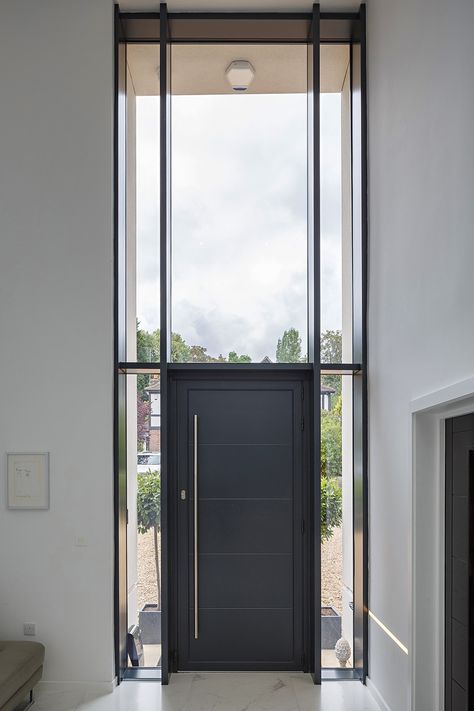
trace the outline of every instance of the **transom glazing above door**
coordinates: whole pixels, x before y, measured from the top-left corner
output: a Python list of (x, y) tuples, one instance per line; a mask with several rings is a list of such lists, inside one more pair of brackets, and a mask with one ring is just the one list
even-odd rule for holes
[(176, 45), (172, 47), (172, 209), (172, 360), (180, 362), (307, 362), (307, 48), (303, 45), (217, 45)]

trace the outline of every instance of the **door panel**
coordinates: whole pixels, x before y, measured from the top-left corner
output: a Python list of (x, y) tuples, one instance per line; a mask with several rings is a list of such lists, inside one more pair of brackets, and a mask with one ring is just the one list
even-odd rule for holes
[(288, 501), (271, 501), (263, 499), (231, 500), (199, 500), (200, 527), (199, 546), (201, 556), (242, 555), (270, 556), (275, 555), (292, 555), (292, 503)]
[[(257, 608), (291, 608), (293, 591), (291, 585), (292, 569), (292, 556), (269, 556), (265, 557), (254, 555), (233, 556), (203, 556), (201, 560), (200, 591), (200, 605), (204, 608), (220, 608), (226, 605), (232, 608), (243, 608), (251, 598)], [(280, 584), (269, 587), (265, 584), (269, 579), (278, 580)], [(190, 578), (189, 596), (192, 600), (192, 578)]]
[[(199, 413), (200, 428), (199, 433), (199, 446), (207, 445), (226, 446), (231, 444), (258, 445), (266, 444), (285, 445), (292, 445), (293, 438), (292, 427), (293, 414), (292, 409), (292, 391), (273, 391), (268, 389), (238, 390), (222, 383), (225, 390), (210, 389), (206, 390), (198, 389), (188, 391), (188, 407), (190, 411)], [(193, 443), (192, 429), (188, 427), (188, 442), (191, 447)]]
[[(253, 445), (239, 444), (222, 447), (200, 443), (200, 464), (201, 470), (206, 472), (206, 476), (201, 478), (200, 491), (201, 497), (251, 497), (266, 498), (268, 494), (268, 487), (270, 484), (273, 498), (288, 498), (292, 496), (291, 483), (288, 472), (292, 465), (292, 447), (278, 444)], [(223, 463), (225, 463), (226, 478), (221, 477)], [(270, 479), (265, 473), (271, 471)]]
[(239, 669), (241, 665), (254, 665), (257, 670), (262, 663), (266, 668), (271, 663), (270, 668), (274, 669), (280, 660), (284, 668), (293, 654), (292, 639), (293, 622), (291, 609), (261, 609), (211, 610), (207, 609), (200, 612), (200, 621), (202, 632), (199, 640), (191, 639), (190, 658), (195, 664), (200, 661), (206, 664), (201, 668), (209, 670), (211, 666), (216, 669), (234, 670)]
[(472, 622), (470, 611), (474, 602), (471, 574), (473, 551), (473, 527), (474, 489), (472, 485), (474, 436), (474, 416), (468, 415), (448, 420), (446, 424), (446, 648), (445, 707), (446, 711), (468, 711), (472, 705), (473, 646), (474, 644)]
[[(178, 489), (187, 491), (178, 503), (178, 669), (224, 670), (301, 669), (303, 662), (303, 479), (302, 382), (279, 380), (267, 382), (211, 380), (179, 381), (177, 389), (177, 435)], [(198, 588), (199, 638), (194, 639), (194, 439), (193, 416), (198, 415)]]

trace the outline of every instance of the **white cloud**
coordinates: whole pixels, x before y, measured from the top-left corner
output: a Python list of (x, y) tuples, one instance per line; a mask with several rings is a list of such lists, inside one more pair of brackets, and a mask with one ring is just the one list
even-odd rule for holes
[[(172, 147), (173, 326), (189, 343), (204, 345), (213, 356), (235, 350), (249, 354), (257, 361), (268, 355), (273, 358), (277, 340), (284, 330), (293, 326), (306, 338), (306, 96), (300, 95), (241, 95), (174, 97), (172, 109), (173, 142)], [(158, 101), (154, 97), (137, 99), (137, 142), (138, 314), (143, 328), (157, 328), (159, 315), (157, 271), (159, 211), (158, 194)], [(322, 97), (322, 215), (322, 328), (341, 328), (340, 139), (340, 98), (332, 95)]]

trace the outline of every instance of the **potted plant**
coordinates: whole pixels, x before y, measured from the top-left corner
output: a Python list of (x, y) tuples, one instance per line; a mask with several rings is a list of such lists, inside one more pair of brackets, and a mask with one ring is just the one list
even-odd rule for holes
[(143, 644), (159, 644), (161, 640), (161, 583), (159, 561), (158, 535), (161, 527), (161, 480), (159, 471), (149, 471), (137, 475), (138, 488), (137, 493), (137, 524), (138, 532), (143, 534), (152, 529), (153, 533), (157, 589), (157, 604), (146, 603), (139, 613), (139, 625)]

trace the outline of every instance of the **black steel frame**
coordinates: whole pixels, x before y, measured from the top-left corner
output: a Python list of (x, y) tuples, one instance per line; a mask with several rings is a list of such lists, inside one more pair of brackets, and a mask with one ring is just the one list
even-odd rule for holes
[(310, 380), (310, 449), (309, 453), (310, 489), (309, 496), (310, 506), (309, 531), (309, 590), (311, 595), (309, 607), (309, 670), (315, 684), (321, 683), (321, 573), (320, 515), (321, 503), (320, 471), (321, 433), (320, 410), (320, 384), (321, 376), (320, 353), (320, 119), (320, 6), (315, 4), (312, 11), (307, 56), (307, 66), (308, 118), (307, 122), (308, 138), (308, 283), (308, 358), (312, 368), (312, 376)]
[[(453, 711), (455, 703), (452, 697), (453, 677), (452, 679), (453, 658), (459, 658), (459, 654), (453, 647), (452, 627), (453, 605), (453, 565), (452, 561), (453, 545), (453, 516), (452, 501), (455, 471), (453, 464), (455, 423), (459, 418), (450, 418), (445, 421), (445, 534), (444, 557), (445, 561), (444, 584), (444, 652), (445, 656), (444, 669), (444, 711)], [(468, 594), (468, 661), (468, 707), (471, 708), (474, 691), (474, 671), (472, 661), (474, 657), (474, 637), (473, 633), (474, 625), (474, 581), (469, 573)], [(471, 562), (474, 548), (474, 501), (472, 487), (472, 477), (474, 473), (474, 448), (469, 448), (468, 452), (469, 460), (469, 470), (467, 496), (469, 504), (469, 514), (467, 528), (469, 552), (469, 558)]]
[(368, 670), (368, 478), (368, 397), (367, 374), (367, 254), (368, 225), (367, 216), (367, 119), (366, 94), (366, 8), (364, 3), (360, 8), (360, 19), (351, 46), (351, 111), (352, 133), (351, 138), (352, 206), (353, 284), (353, 359), (362, 363), (362, 369), (353, 379), (353, 480), (354, 496), (353, 500), (354, 546), (353, 552), (354, 570), (354, 667), (364, 684)]
[[(359, 678), (365, 683), (368, 666), (368, 530), (367, 339), (366, 319), (367, 301), (367, 142), (365, 39), (365, 5), (356, 13), (321, 13), (315, 4), (311, 13), (169, 13), (163, 2), (158, 13), (121, 13), (115, 5), (115, 38), (114, 263), (115, 284), (114, 289), (114, 463), (115, 554), (115, 638), (117, 679), (121, 680), (126, 664), (125, 648), (127, 591), (126, 584), (126, 374), (161, 372), (162, 445), (161, 460), (162, 482), (162, 683), (167, 684), (174, 665), (170, 647), (168, 612), (168, 601), (171, 597), (169, 522), (171, 506), (167, 475), (171, 452), (168, 414), (170, 378), (185, 370), (197, 372), (224, 370), (236, 377), (288, 371), (286, 364), (176, 364), (170, 362), (170, 110), (170, 45), (179, 42), (228, 42), (303, 43), (308, 45), (308, 182), (309, 192), (308, 285), (309, 363), (291, 365), (292, 370), (305, 372), (310, 379), (312, 390), (310, 415), (313, 445), (310, 461), (313, 489), (310, 496), (312, 525), (309, 573), (309, 588), (313, 593), (313, 603), (310, 607), (309, 669), (316, 684), (322, 679)], [(128, 362), (126, 356), (126, 310), (125, 157), (124, 153), (126, 112), (124, 90), (125, 43), (160, 43), (160, 236), (161, 341), (159, 363)], [(353, 363), (319, 363), (320, 312), (319, 202), (319, 43), (349, 43), (351, 47), (353, 280)], [(320, 576), (319, 511), (320, 407), (319, 386), (321, 375), (347, 374), (353, 376), (354, 430), (354, 516), (354, 670), (320, 670)]]
[[(176, 460), (178, 454), (176, 433), (178, 416), (177, 391), (180, 382), (191, 380), (194, 384), (200, 381), (205, 382), (210, 386), (220, 381), (242, 383), (257, 382), (261, 384), (284, 380), (300, 384), (303, 391), (303, 418), (306, 423), (310, 416), (310, 400), (308, 393), (311, 386), (312, 367), (295, 368), (293, 364), (278, 364), (278, 368), (257, 369), (250, 367), (243, 370), (237, 367), (244, 364), (231, 364), (230, 368), (223, 364), (169, 364), (169, 387), (173, 394), (170, 410), (170, 418), (173, 422), (175, 432), (170, 432), (170, 457)], [(309, 536), (304, 535), (302, 540), (303, 574), (304, 578), (300, 609), (303, 619), (303, 642), (302, 669), (306, 672), (310, 671), (309, 666), (308, 651), (310, 647), (310, 629), (304, 623), (308, 618), (310, 600), (308, 580), (308, 572), (310, 564), (310, 553)], [(173, 542), (178, 541), (178, 523), (179, 489), (177, 477), (173, 477), (169, 485), (174, 487), (169, 500), (169, 529)], [(170, 673), (179, 671), (178, 640), (179, 635), (176, 605), (170, 616)], [(308, 521), (311, 515), (310, 496), (310, 476), (306, 476), (302, 483), (302, 510), (304, 522)], [(303, 439), (302, 453), (304, 470), (308, 468), (309, 451), (308, 439), (306, 435)], [(178, 571), (179, 557), (177, 546), (171, 546), (169, 553), (173, 559), (171, 565)], [(172, 576), (170, 597), (176, 601), (179, 591), (176, 576)], [(212, 365), (224, 365), (224, 368), (212, 368)], [(174, 472), (177, 472), (177, 463), (173, 461)], [(239, 671), (245, 671), (244, 665)], [(181, 365), (189, 366), (182, 369)]]
[(126, 424), (126, 382), (118, 367), (118, 362), (126, 357), (126, 327), (124, 306), (126, 298), (125, 259), (126, 232), (125, 225), (125, 111), (126, 107), (125, 86), (125, 48), (119, 41), (121, 30), (121, 24), (118, 6), (115, 6), (115, 48), (114, 111), (114, 277), (114, 422), (113, 426), (114, 470), (114, 613), (115, 660), (117, 679), (121, 678), (121, 672), (127, 665), (126, 637), (127, 629), (127, 548), (126, 537), (127, 515), (126, 470), (124, 455)]
[(445, 658), (444, 705), (445, 711), (451, 711), (452, 706), (451, 689), (452, 681), (450, 678), (452, 667), (452, 650), (451, 627), (452, 603), (452, 510), (451, 501), (453, 481), (453, 418), (450, 418), (445, 421), (445, 499), (446, 503), (445, 508), (445, 549), (444, 553), (445, 561), (445, 582), (444, 586), (445, 592), (445, 641), (444, 648)]

